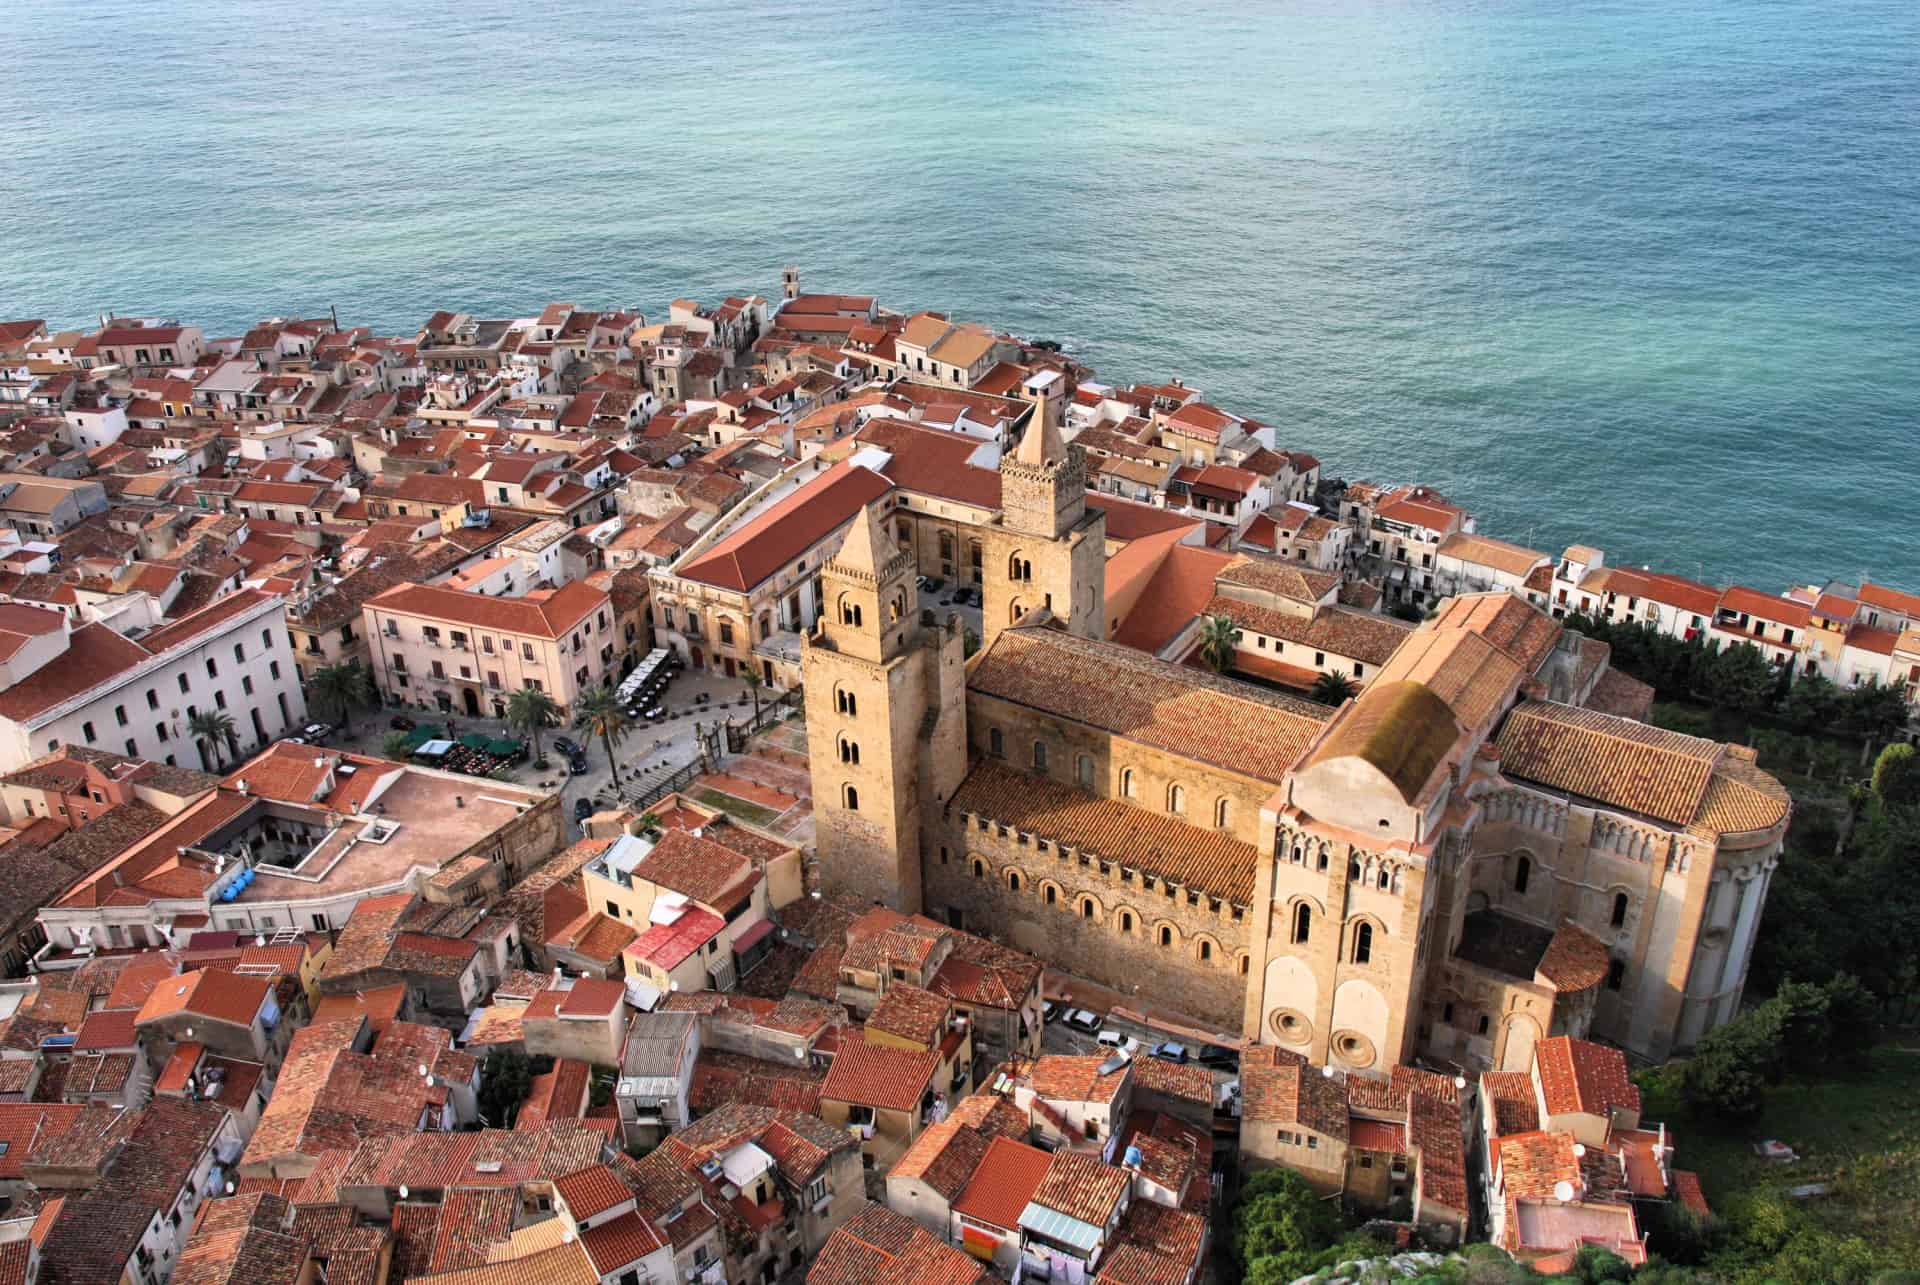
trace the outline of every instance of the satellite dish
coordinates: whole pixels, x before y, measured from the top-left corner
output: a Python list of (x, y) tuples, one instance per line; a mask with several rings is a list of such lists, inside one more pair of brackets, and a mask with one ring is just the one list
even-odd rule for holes
[(402, 1184), (397, 1191), (402, 1200), (408, 1199), (409, 1191), (407, 1184)]
[(1456, 1090), (1464, 1090), (1467, 1082), (1464, 1076), (1456, 1076), (1453, 1082)]
[(572, 1229), (568, 1229), (563, 1232), (562, 1241), (566, 1244), (571, 1244), (574, 1240), (574, 1233)]
[(1576, 1159), (1584, 1157), (1586, 1153), (1586, 1149), (1583, 1144), (1575, 1143), (1573, 1147), (1573, 1154)]
[(1331, 1079), (1335, 1076), (1335, 1069), (1330, 1063), (1322, 1067), (1322, 1073), (1324, 1078)]
[(1556, 1200), (1562, 1203), (1570, 1203), (1574, 1196), (1574, 1189), (1572, 1184), (1564, 1179), (1555, 1183), (1553, 1189), (1553, 1195)]

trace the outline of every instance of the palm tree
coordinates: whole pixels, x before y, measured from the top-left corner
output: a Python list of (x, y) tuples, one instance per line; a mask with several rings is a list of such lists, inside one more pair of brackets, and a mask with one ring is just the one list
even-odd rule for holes
[(538, 762), (545, 762), (540, 739), (542, 730), (553, 725), (557, 721), (560, 711), (558, 704), (543, 689), (525, 687), (512, 693), (507, 702), (507, 722), (509, 726), (529, 735), (533, 744), (533, 757)]
[(578, 698), (577, 706), (589, 734), (599, 736), (603, 742), (615, 789), (621, 784), (613, 749), (627, 734), (628, 720), (612, 685), (604, 685)]
[(1199, 647), (1202, 658), (1216, 673), (1225, 673), (1231, 666), (1242, 632), (1227, 615), (1214, 615), (1205, 618), (1201, 626)]
[(1332, 706), (1339, 706), (1356, 693), (1356, 685), (1345, 671), (1335, 670), (1319, 675), (1310, 692), (1311, 699), (1319, 703)]
[(343, 734), (350, 734), (350, 717), (353, 710), (373, 704), (375, 694), (366, 670), (357, 664), (333, 664), (318, 669), (313, 675), (310, 700), (313, 704), (336, 719)]
[(189, 721), (190, 732), (200, 744), (203, 761), (211, 763), (211, 770), (218, 772), (224, 770), (219, 751), (220, 746), (223, 741), (230, 747), (235, 758), (239, 757), (235, 724), (231, 715), (221, 710), (206, 710), (193, 713)]

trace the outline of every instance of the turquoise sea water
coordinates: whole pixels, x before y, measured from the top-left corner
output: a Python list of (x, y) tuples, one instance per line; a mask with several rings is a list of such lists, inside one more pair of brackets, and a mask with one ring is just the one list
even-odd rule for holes
[(264, 314), (338, 309), (342, 319), (409, 332), (438, 306), (523, 315), (556, 298), (661, 311), (669, 298), (777, 288), (782, 263), (799, 262), (809, 288), (874, 291), (895, 308), (933, 307), (1063, 341), (1110, 379), (1183, 377), (1229, 408), (1273, 422), (1343, 476), (1432, 483), (1481, 515), (1481, 529), (1552, 549), (1586, 539), (1623, 561), (1775, 588), (1794, 579), (1861, 572), (1920, 588), (1920, 10), (1914, 0), (1305, 0), (1261, 5), (1100, 2), (609, 4), (340, 0), (318, 5), (156, 0), (12, 0), (0, 13), (0, 312), (78, 324), (105, 310), (176, 315), (231, 333)]

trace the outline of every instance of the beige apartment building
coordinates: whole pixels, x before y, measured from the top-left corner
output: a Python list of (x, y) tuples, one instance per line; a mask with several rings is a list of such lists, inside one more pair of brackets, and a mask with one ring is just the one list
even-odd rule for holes
[(548, 693), (569, 717), (581, 695), (616, 679), (624, 650), (609, 593), (579, 580), (556, 589), (532, 591), (520, 597), (498, 597), (440, 586), (402, 584), (373, 597), (361, 609), (376, 685), (392, 701), (469, 717), (504, 717), (509, 696), (527, 686)]

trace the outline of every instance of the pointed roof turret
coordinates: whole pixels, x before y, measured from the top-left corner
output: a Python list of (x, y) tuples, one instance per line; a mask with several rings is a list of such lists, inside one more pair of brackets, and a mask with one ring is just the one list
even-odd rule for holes
[(840, 547), (830, 561), (837, 568), (879, 578), (900, 555), (900, 551), (887, 534), (875, 505), (869, 501), (854, 519)]
[(1029, 424), (1014, 454), (1015, 462), (1023, 466), (1041, 468), (1061, 462), (1066, 458), (1066, 447), (1052, 418), (1041, 404), (1035, 404)]

